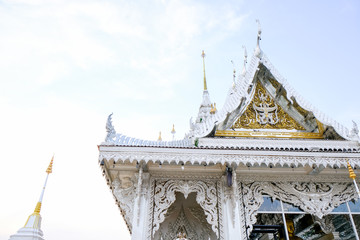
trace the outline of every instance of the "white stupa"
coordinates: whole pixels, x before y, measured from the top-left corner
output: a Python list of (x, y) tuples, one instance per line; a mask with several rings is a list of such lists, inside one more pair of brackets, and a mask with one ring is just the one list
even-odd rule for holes
[(36, 205), (34, 212), (29, 216), (24, 226), (18, 230), (16, 234), (12, 235), (11, 235), (9, 240), (44, 240), (43, 233), (41, 229), (41, 221), (42, 219), (40, 214), (42, 202), (43, 197), (49, 174), (52, 173), (53, 157), (46, 171), (47, 175), (43, 189), (39, 200)]

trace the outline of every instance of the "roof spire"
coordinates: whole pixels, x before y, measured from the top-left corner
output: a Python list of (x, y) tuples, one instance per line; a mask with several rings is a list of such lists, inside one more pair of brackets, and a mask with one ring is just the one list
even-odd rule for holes
[(242, 48), (244, 49), (244, 61), (243, 65), (242, 76), (245, 76), (246, 72), (247, 57), (247, 51), (245, 46), (243, 44)]
[(159, 134), (158, 141), (162, 141), (161, 132), (160, 130)]
[(204, 80), (204, 91), (207, 91), (206, 74), (205, 76), (205, 59), (204, 61), (206, 54), (205, 56), (204, 50), (202, 50), (202, 54), (201, 55), (203, 59), (203, 66)]
[(255, 52), (255, 56), (259, 58), (263, 57), (262, 56), (262, 52), (260, 48), (261, 33), (262, 33), (260, 22), (257, 18), (256, 21), (258, 24), (258, 31), (257, 40), (257, 44)]
[(47, 175), (41, 194), (39, 200), (36, 205), (34, 212), (29, 216), (23, 228), (19, 229), (17, 233), (11, 236), (10, 235), (10, 240), (13, 239), (17, 239), (20, 237), (25, 240), (26, 239), (35, 239), (34, 236), (37, 239), (43, 239), (43, 233), (41, 229), (41, 216), (40, 214), (44, 193), (46, 186), (49, 174), (52, 173), (52, 168), (54, 156), (53, 156), (49, 165), (46, 171)]

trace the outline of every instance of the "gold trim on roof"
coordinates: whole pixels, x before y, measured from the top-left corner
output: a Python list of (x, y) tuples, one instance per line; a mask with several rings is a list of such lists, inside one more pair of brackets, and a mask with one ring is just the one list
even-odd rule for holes
[(302, 132), (285, 132), (265, 131), (240, 131), (222, 130), (218, 130), (215, 132), (215, 136), (230, 137), (250, 137), (271, 138), (299, 138), (318, 139), (322, 139), (324, 134), (320, 133)]

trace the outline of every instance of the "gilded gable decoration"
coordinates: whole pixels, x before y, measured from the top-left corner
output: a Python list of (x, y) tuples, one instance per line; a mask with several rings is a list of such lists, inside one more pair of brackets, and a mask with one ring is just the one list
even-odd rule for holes
[(252, 100), (243, 114), (235, 122), (232, 127), (234, 129), (278, 129), (295, 130), (299, 130), (304, 131), (305, 129), (287, 114), (273, 99), (267, 92), (260, 82), (258, 82), (255, 91), (254, 95)]
[[(253, 103), (253, 107), (256, 114), (256, 120), (259, 124), (263, 125), (268, 124), (274, 125), (278, 123), (279, 119), (277, 113), (278, 108), (277, 104), (273, 103), (273, 100), (271, 104), (271, 99), (267, 93), (263, 94), (259, 89), (258, 93), (258, 97), (261, 102), (257, 105), (256, 103)], [(275, 105), (273, 106), (270, 105)]]

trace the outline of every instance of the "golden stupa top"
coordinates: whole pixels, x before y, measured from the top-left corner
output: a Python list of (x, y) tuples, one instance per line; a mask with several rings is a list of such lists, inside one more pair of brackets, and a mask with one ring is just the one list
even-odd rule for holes
[(46, 173), (50, 174), (51, 172), (52, 174), (52, 169), (54, 156), (53, 156), (49, 165), (46, 171)]
[(52, 174), (52, 169), (54, 156), (53, 156), (48, 167), (46, 171), (47, 175), (42, 191), (38, 202), (37, 203), (33, 213), (29, 216), (24, 226), (24, 228), (27, 228), (40, 229), (41, 225), (41, 218), (40, 213), (42, 205), (42, 201), (43, 197), (47, 182), (48, 177), (51, 172)]

